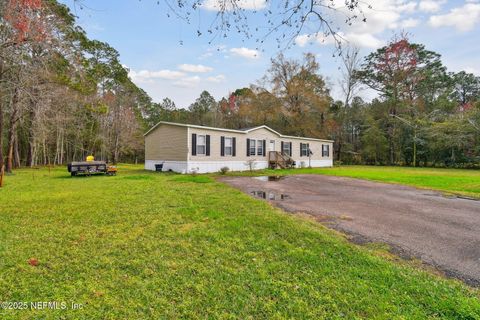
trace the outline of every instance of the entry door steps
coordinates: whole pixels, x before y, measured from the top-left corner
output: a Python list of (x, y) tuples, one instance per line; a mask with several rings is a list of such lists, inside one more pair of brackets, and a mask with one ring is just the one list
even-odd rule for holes
[(293, 168), (295, 165), (295, 161), (288, 155), (287, 154), (276, 151), (269, 151), (268, 158), (269, 168), (272, 169), (276, 169), (280, 168), (282, 169), (289, 168)]

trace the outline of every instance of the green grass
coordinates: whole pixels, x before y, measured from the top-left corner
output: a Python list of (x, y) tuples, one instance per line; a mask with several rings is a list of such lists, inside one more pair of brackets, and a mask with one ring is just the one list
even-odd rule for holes
[[(423, 168), (403, 167), (372, 166), (342, 166), (331, 168), (311, 168), (276, 170), (265, 170), (255, 171), (252, 175), (278, 175), (301, 174), (321, 174), (357, 178), (382, 182), (403, 184), (420, 188), (438, 190), (446, 193), (478, 198), (480, 198), (480, 170), (456, 169)], [(253, 173), (239, 173), (233, 172), (232, 175), (249, 175)]]
[[(395, 259), (376, 249), (353, 245), (340, 235), (304, 218), (287, 214), (262, 201), (254, 199), (207, 176), (186, 176), (145, 172), (134, 166), (121, 166), (117, 177), (102, 176), (70, 178), (64, 168), (49, 170), (18, 170), (15, 175), (6, 177), (5, 186), (0, 192), (0, 301), (54, 301), (83, 304), (82, 310), (0, 310), (0, 319), (145, 319), (198, 318), (279, 319), (283, 318), (338, 319), (480, 319), (480, 293), (454, 280), (448, 280)], [(38, 267), (27, 264), (29, 258), (39, 259)]]

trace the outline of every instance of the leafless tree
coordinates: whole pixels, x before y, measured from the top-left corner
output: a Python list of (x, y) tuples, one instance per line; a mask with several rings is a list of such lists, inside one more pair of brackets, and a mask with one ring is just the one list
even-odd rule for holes
[[(156, 2), (167, 6), (167, 17), (175, 17), (189, 24), (197, 23), (196, 17), (200, 16), (202, 8), (217, 12), (215, 18), (208, 22), (208, 26), (204, 29), (199, 26), (196, 32), (198, 36), (209, 36), (209, 44), (217, 39), (226, 38), (234, 34), (241, 35), (244, 41), (253, 40), (257, 45), (257, 50), (267, 39), (274, 39), (277, 43), (279, 49), (284, 49), (291, 46), (296, 38), (303, 32), (315, 37), (322, 36), (326, 39), (332, 37), (339, 50), (344, 40), (339, 32), (343, 27), (352, 25), (356, 19), (366, 20), (361, 4), (366, 4), (358, 0), (346, 0), (342, 1), (334, 0), (259, 0), (253, 4), (243, 0), (164, 0)], [(88, 8), (82, 0), (73, 0), (76, 6), (82, 9)], [(262, 24), (253, 24), (252, 21), (262, 21)], [(202, 25), (198, 20), (198, 26)]]
[(361, 83), (356, 74), (360, 67), (361, 62), (361, 58), (359, 55), (359, 48), (350, 45), (346, 47), (340, 56), (342, 64), (341, 71), (341, 75), (340, 86), (342, 90), (344, 97), (344, 106), (348, 108), (353, 98), (358, 92)]

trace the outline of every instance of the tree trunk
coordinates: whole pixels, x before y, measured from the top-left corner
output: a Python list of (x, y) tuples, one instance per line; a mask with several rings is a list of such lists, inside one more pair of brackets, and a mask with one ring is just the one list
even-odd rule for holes
[(414, 135), (413, 152), (413, 167), (416, 167), (417, 165), (417, 151), (416, 134), (416, 129), (414, 129), (415, 131), (414, 130)]
[[(3, 124), (4, 120), (3, 111), (3, 103), (2, 105), (3, 98), (1, 95), (1, 90), (0, 93), (0, 168), (2, 168), (4, 164), (3, 151)], [(0, 59), (0, 83), (2, 83), (2, 79), (4, 70), (4, 66), (3, 59)]]
[(14, 168), (19, 168), (21, 165), (20, 155), (19, 148), (19, 140), (17, 135), (15, 135), (14, 140)]
[(35, 153), (34, 147), (35, 149), (34, 140), (34, 127), (33, 129), (35, 113), (34, 108), (34, 103), (32, 100), (30, 108), (28, 123), (29, 123), (28, 130), (28, 146), (26, 164), (27, 166), (32, 167), (34, 164), (34, 151)]
[(115, 139), (114, 149), (113, 156), (113, 163), (116, 164), (117, 164), (119, 155), (119, 136), (120, 135), (116, 134)]
[(50, 165), (50, 161), (49, 159), (48, 152), (46, 144), (46, 140), (47, 139), (43, 138), (42, 143), (42, 149), (43, 161), (43, 165)]
[(63, 165), (64, 161), (64, 134), (63, 129), (62, 129), (60, 145), (60, 153), (59, 164), (62, 165)]
[(13, 167), (14, 147), (14, 129), (11, 128), (9, 129), (8, 138), (7, 156), (6, 171), (8, 173), (12, 173)]
[(337, 161), (341, 161), (341, 155), (343, 140), (341, 136), (340, 136), (338, 140), (337, 155)]
[(1, 102), (1, 98), (0, 101), (0, 168), (2, 168), (4, 164), (3, 151), (3, 112), (3, 105)]
[(389, 163), (390, 165), (394, 165), (395, 163), (395, 154), (394, 135), (394, 125), (391, 123), (390, 122), (388, 129), (388, 133), (389, 151)]
[(59, 164), (59, 129), (57, 128), (56, 142), (55, 151), (53, 162), (53, 165)]
[(18, 103), (18, 90), (19, 89), (15, 88), (13, 94), (11, 107), (12, 111), (10, 116), (8, 136), (7, 158), (6, 171), (8, 173), (12, 173), (13, 168), (14, 154), (14, 145), (16, 126), (17, 121)]

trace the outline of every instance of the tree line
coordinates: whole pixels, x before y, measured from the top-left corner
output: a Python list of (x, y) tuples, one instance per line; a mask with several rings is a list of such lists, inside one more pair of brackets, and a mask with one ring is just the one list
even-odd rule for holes
[[(0, 0), (0, 157), (0, 168), (4, 163), (8, 173), (17, 167), (56, 164), (82, 159), (89, 154), (111, 162), (127, 162), (144, 161), (143, 133), (159, 121), (171, 121), (237, 129), (265, 124), (284, 134), (334, 139), (335, 161), (343, 163), (476, 167), (480, 159), (480, 78), (468, 72), (448, 72), (439, 55), (420, 44), (411, 43), (406, 35), (396, 36), (385, 46), (362, 58), (356, 48), (345, 47), (342, 51), (341, 81), (337, 84), (344, 94), (342, 101), (333, 99), (326, 81), (320, 73), (320, 65), (314, 54), (308, 53), (301, 59), (289, 59), (281, 54), (272, 59), (265, 76), (247, 88), (240, 88), (218, 101), (206, 90), (187, 108), (180, 108), (168, 97), (157, 104), (128, 78), (128, 71), (120, 62), (118, 52), (106, 43), (89, 39), (81, 28), (76, 25), (75, 18), (67, 7), (52, 0)], [(378, 92), (378, 97), (368, 103), (359, 96), (364, 88)]]
[(0, 117), (0, 168), (4, 163), (8, 173), (15, 167), (57, 164), (82, 159), (89, 154), (114, 162), (121, 161), (134, 161), (143, 154), (142, 134), (144, 129), (141, 111), (142, 106), (151, 103), (150, 98), (129, 79), (127, 69), (120, 64), (118, 52), (106, 43), (89, 39), (83, 30), (75, 24), (75, 18), (67, 7), (52, 0), (0, 0)]
[[(281, 54), (271, 60), (270, 68), (258, 83), (247, 88), (238, 89), (227, 97), (217, 101), (206, 91), (186, 110), (177, 108), (169, 98), (154, 106), (145, 119), (151, 125), (160, 120), (181, 122), (238, 129), (265, 124), (280, 132), (291, 135), (333, 139), (336, 163), (384, 165), (439, 166), (480, 168), (480, 77), (464, 71), (448, 72), (439, 54), (428, 50), (423, 45), (411, 43), (406, 35), (394, 36), (387, 45), (361, 59), (357, 48), (346, 47), (341, 56), (342, 61), (341, 80), (338, 85), (342, 90), (344, 99), (340, 101), (332, 98), (326, 82), (319, 72), (319, 64), (313, 54), (307, 52), (301, 60), (287, 59)], [(366, 88), (378, 92), (378, 97), (369, 102), (365, 101), (358, 94)]]

